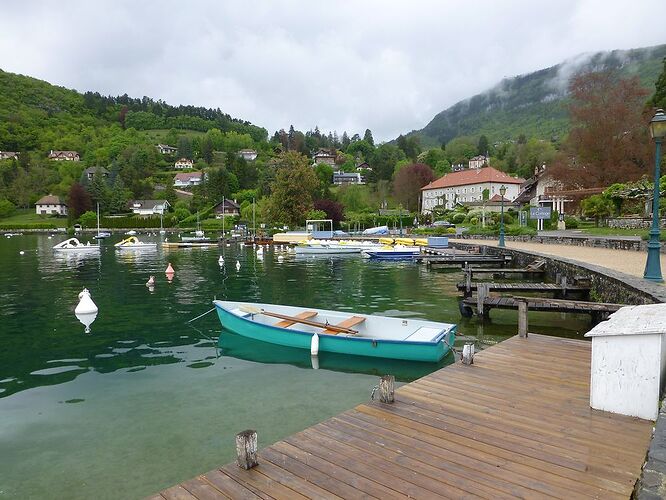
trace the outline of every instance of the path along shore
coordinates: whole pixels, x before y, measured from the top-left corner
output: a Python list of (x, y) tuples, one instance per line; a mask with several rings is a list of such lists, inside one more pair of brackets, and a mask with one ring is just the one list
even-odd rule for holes
[[(506, 241), (506, 248), (542, 253), (556, 257), (562, 257), (604, 267), (638, 277), (643, 277), (647, 256), (647, 252), (632, 251), (590, 247), (534, 243), (510, 241)], [(452, 242), (493, 246), (498, 246), (498, 240), (460, 239), (451, 239)], [(662, 273), (666, 273), (666, 255), (662, 254), (661, 261)]]

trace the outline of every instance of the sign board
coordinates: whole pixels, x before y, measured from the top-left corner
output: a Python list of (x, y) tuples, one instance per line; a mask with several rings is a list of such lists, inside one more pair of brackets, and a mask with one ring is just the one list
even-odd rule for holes
[(527, 224), (527, 212), (525, 211), (520, 211), (519, 214), (519, 222), (520, 226), (526, 226)]
[(530, 207), (530, 212), (529, 216), (531, 220), (544, 220), (551, 218), (552, 207)]

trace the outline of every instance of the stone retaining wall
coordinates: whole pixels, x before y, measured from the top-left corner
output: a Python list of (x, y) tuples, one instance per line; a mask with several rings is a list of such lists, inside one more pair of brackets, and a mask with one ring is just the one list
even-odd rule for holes
[[(652, 218), (634, 217), (620, 217), (616, 218), (612, 218), (606, 219), (607, 226), (612, 228), (635, 229), (650, 229), (652, 222)], [(666, 219), (660, 219), (660, 228), (666, 228)]]
[[(512, 241), (547, 244), (556, 244), (574, 246), (581, 246), (624, 250), (643, 251), (647, 251), (647, 241), (618, 238), (602, 237), (596, 238), (592, 236), (554, 236), (550, 235), (534, 236), (524, 235), (522, 236), (505, 236), (505, 241)], [(488, 239), (493, 238), (486, 235), (464, 235), (456, 235), (455, 238), (462, 239)], [(666, 246), (662, 246), (661, 252), (666, 254)]]

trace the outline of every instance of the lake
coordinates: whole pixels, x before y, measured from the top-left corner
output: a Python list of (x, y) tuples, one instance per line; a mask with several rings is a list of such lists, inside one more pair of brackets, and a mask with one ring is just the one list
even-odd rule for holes
[[(234, 434), (249, 428), (258, 430), (260, 448), (368, 400), (380, 374), (391, 373), (401, 382), (408, 382), (453, 362), (451, 355), (438, 364), (387, 361), (321, 353), (317, 370), (312, 368), (309, 352), (265, 344), (222, 331), (214, 312), (188, 324), (191, 319), (211, 309), (213, 298), (287, 304), (458, 323), (460, 334), (477, 337), (486, 344), (516, 334), (516, 312), (493, 310), (492, 321), (484, 325), (460, 316), (455, 283), (463, 279), (460, 270), (434, 270), (409, 262), (373, 262), (356, 256), (300, 258), (271, 248), (260, 261), (252, 248), (234, 244), (220, 248), (164, 250), (118, 254), (111, 245), (120, 239), (119, 234), (105, 241), (99, 256), (53, 255), (52, 246), (66, 236), (29, 235), (0, 239), (0, 470), (0, 498), (140, 498), (234, 459)], [(530, 315), (530, 329), (541, 333), (578, 337), (590, 327), (587, 317), (543, 313)], [(73, 313), (81, 289), (88, 288), (100, 311), (88, 335)], [(177, 272), (169, 284), (163, 271), (170, 261)], [(144, 285), (151, 274), (157, 279), (153, 292)], [(218, 256), (223, 255), (227, 265), (219, 267)], [(140, 237), (147, 242), (159, 237)]]

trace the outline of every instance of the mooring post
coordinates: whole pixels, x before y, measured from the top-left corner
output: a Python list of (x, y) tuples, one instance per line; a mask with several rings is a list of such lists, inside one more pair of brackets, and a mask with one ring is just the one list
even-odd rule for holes
[(521, 338), (526, 338), (528, 335), (528, 304), (527, 300), (523, 300), (517, 299), (518, 309), (518, 333)]
[(381, 377), (379, 384), (379, 396), (380, 402), (385, 403), (394, 403), (395, 377), (392, 375), (385, 375)]
[(470, 298), (471, 294), (472, 273), (469, 264), (468, 263), (465, 268), (466, 286), (465, 290), (466, 290), (465, 296)]
[(462, 357), (462, 364), (469, 365), (473, 364), (474, 353), (475, 349), (474, 343), (467, 343), (463, 346)]
[(487, 295), (488, 289), (488, 285), (484, 283), (477, 283), (477, 315), (480, 317), (485, 317), (486, 315), (485, 304), (485, 300)]
[(562, 284), (561, 283), (562, 277), (561, 273), (556, 273), (555, 278), (555, 283), (558, 285)]
[(236, 435), (237, 465), (242, 468), (248, 470), (258, 465), (257, 458), (257, 432), (253, 430), (246, 430)]
[(561, 281), (562, 291), (562, 296), (563, 300), (566, 296), (567, 290), (567, 277), (565, 276), (563, 276)]

